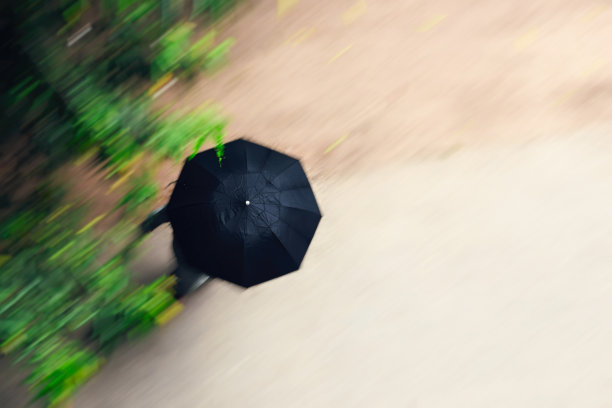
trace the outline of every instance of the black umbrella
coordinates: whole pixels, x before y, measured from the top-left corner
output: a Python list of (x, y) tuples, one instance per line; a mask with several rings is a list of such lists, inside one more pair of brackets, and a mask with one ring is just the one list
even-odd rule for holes
[(186, 162), (179, 177), (168, 205), (168, 211), (175, 237), (184, 254), (186, 261), (208, 274), (245, 287), (249, 287), (289, 273), (299, 268), (321, 218), (321, 214), (308, 180), (298, 160), (265, 147), (241, 139), (226, 144), (224, 157), (220, 164), (214, 149), (198, 154)]

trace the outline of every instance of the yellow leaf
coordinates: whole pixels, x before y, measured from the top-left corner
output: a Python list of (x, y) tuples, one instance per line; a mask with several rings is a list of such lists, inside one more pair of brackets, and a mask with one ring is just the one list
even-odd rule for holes
[(148, 94), (151, 96), (153, 95), (160, 89), (165, 85), (172, 80), (173, 76), (172, 73), (167, 73), (169, 74), (166, 74), (161, 78), (148, 90)]
[(79, 166), (83, 164), (97, 153), (98, 149), (96, 148), (92, 148), (77, 158), (74, 162), (75, 166)]
[(430, 19), (421, 25), (418, 30), (420, 32), (425, 32), (429, 31), (438, 25), (447, 18), (447, 14), (440, 14), (442, 15), (438, 15), (434, 16)]
[(173, 275), (171, 275), (162, 282), (160, 284), (157, 289), (161, 291), (171, 290), (170, 289), (175, 286), (176, 282), (176, 277)]
[(46, 221), (48, 223), (52, 221), (69, 209), (72, 205), (73, 204), (67, 204), (59, 209), (48, 217)]
[(1, 254), (0, 257), (0, 266), (4, 265), (7, 262), (11, 259), (11, 255)]
[(180, 313), (183, 309), (183, 305), (179, 302), (175, 302), (155, 318), (156, 322), (159, 326), (163, 326)]
[(302, 28), (295, 33), (285, 41), (285, 43), (293, 45), (298, 45), (305, 41), (313, 35), (316, 31), (314, 28), (309, 29), (305, 28)]
[(350, 45), (346, 47), (333, 57), (329, 60), (329, 63), (331, 63), (337, 59), (348, 51), (349, 51), (352, 46), (353, 45)]
[(107, 215), (105, 214), (107, 213), (100, 215), (95, 218), (82, 228), (78, 231), (77, 230), (77, 235), (81, 234), (86, 231), (93, 227), (96, 224)]
[(335, 148), (347, 138), (348, 134), (343, 136), (337, 140), (324, 151), (324, 154), (328, 154), (330, 152)]
[(364, 0), (362, 0), (352, 5), (349, 9), (345, 11), (343, 15), (343, 19), (344, 23), (348, 25), (356, 20), (363, 15), (366, 11), (366, 4)]
[(278, 17), (280, 17), (284, 15), (291, 9), (296, 6), (299, 0), (277, 0), (277, 13)]
[(75, 244), (75, 241), (73, 240), (71, 241), (59, 250), (48, 259), (53, 260), (57, 258), (72, 246)]
[(27, 339), (27, 335), (24, 328), (20, 330), (3, 344), (0, 349), (0, 352), (5, 355), (10, 353)]
[(132, 169), (119, 178), (118, 180), (114, 182), (108, 190), (106, 194), (108, 194), (115, 190), (117, 188), (128, 180), (130, 176), (134, 173), (134, 170)]

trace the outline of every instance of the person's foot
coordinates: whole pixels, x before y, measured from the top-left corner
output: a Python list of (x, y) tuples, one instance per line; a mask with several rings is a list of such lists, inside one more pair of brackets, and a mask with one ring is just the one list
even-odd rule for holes
[(176, 272), (172, 274), (176, 277), (175, 292), (175, 297), (179, 299), (195, 291), (206, 283), (210, 278), (210, 276), (203, 274), (199, 274), (196, 276), (192, 276), (188, 277), (180, 276)]
[(201, 276), (197, 278), (191, 286), (189, 290), (189, 292), (192, 292), (196, 290), (205, 284), (210, 278), (208, 275), (202, 274)]

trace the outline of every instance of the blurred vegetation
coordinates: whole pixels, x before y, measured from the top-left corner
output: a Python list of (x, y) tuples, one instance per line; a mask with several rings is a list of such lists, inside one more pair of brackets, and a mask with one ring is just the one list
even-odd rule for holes
[(215, 46), (216, 31), (211, 31), (195, 41), (195, 24), (187, 23), (177, 26), (170, 30), (159, 42), (155, 47), (156, 51), (152, 64), (154, 78), (158, 79), (169, 72), (178, 73), (183, 76), (190, 79), (203, 70), (211, 70), (223, 64), (234, 41), (231, 39), (227, 39)]
[(219, 17), (235, 4), (238, 0), (194, 0), (193, 2), (192, 15), (198, 15), (202, 13), (206, 13), (215, 18)]
[[(203, 22), (213, 20), (235, 3), (231, 0), (156, 1), (114, 0), (11, 0), (0, 5), (4, 78), (0, 100), (2, 110), (0, 143), (4, 146), (24, 146), (15, 154), (16, 168), (28, 163), (37, 163), (26, 176), (7, 175), (3, 190), (0, 223), (0, 353), (32, 369), (27, 381), (34, 398), (43, 400), (49, 406), (57, 406), (68, 400), (75, 390), (97, 371), (107, 354), (125, 339), (141, 334), (168, 320), (179, 308), (171, 294), (174, 281), (165, 277), (142, 287), (133, 283), (126, 265), (142, 238), (136, 226), (159, 192), (153, 176), (159, 164), (168, 159), (177, 161), (198, 151), (207, 140), (214, 144), (221, 160), (226, 121), (211, 104), (189, 112), (155, 108), (153, 101), (162, 88), (175, 79), (189, 81), (201, 72), (217, 69), (225, 63), (234, 40), (218, 41), (215, 30), (202, 30)], [(117, 197), (113, 206), (101, 215), (94, 214), (86, 202), (73, 198), (57, 172), (79, 159), (95, 159)], [(26, 197), (16, 194), (25, 183), (31, 187)]]

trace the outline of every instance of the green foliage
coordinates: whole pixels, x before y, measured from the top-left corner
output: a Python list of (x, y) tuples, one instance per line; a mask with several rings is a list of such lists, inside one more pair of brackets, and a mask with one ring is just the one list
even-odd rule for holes
[(226, 39), (218, 45), (211, 50), (206, 57), (205, 61), (205, 65), (206, 69), (211, 70), (216, 70), (226, 63), (228, 54), (235, 42), (233, 39)]
[(47, 397), (50, 406), (55, 406), (64, 401), (74, 393), (78, 387), (88, 380), (91, 376), (97, 372), (102, 360), (92, 352), (84, 348), (75, 341), (69, 342), (57, 337), (47, 347), (42, 349), (44, 353), (35, 355), (40, 364), (36, 365), (26, 381), (36, 392), (35, 399)]
[[(1, 320), (11, 321), (25, 318), (34, 319), (27, 322), (29, 324), (43, 316), (47, 317), (29, 329), (43, 332), (59, 321), (63, 322), (62, 313), (71, 306), (65, 303), (72, 296), (78, 296), (86, 292), (89, 279), (95, 269), (94, 263), (102, 248), (102, 242), (85, 231), (81, 232), (81, 217), (84, 213), (77, 208), (70, 208), (60, 212), (49, 213), (45, 216), (37, 219), (36, 225), (28, 230), (26, 244), (21, 237), (9, 237), (20, 240), (21, 250), (16, 251), (0, 268), (0, 280), (2, 287), (11, 288), (17, 291), (0, 308)], [(0, 340), (10, 337), (10, 333), (0, 332)], [(29, 335), (29, 339), (36, 339), (41, 336)]]
[[(226, 120), (213, 108), (187, 112), (162, 113), (154, 109), (151, 98), (142, 90), (152, 85), (145, 81), (171, 73), (189, 79), (204, 70), (216, 69), (225, 62), (234, 40), (216, 41), (214, 30), (197, 39), (195, 24), (178, 22), (170, 1), (104, 0), (97, 5), (101, 20), (92, 22), (93, 30), (72, 46), (65, 46), (69, 36), (85, 23), (81, 18), (91, 2), (76, 0), (44, 3), (26, 0), (10, 6), (19, 22), (8, 35), (18, 49), (10, 58), (18, 61), (19, 67), (13, 86), (0, 97), (5, 115), (2, 126), (27, 134), (29, 143), (47, 156), (46, 171), (86, 152), (93, 152), (110, 176), (118, 175), (127, 181), (115, 209), (122, 219), (104, 231), (94, 227), (104, 215), (92, 218), (87, 207), (78, 203), (65, 203), (65, 191), (56, 185), (43, 185), (0, 223), (0, 352), (32, 368), (28, 381), (34, 396), (54, 406), (64, 401), (100, 367), (104, 355), (124, 340), (144, 333), (166, 318), (163, 313), (175, 305), (169, 290), (173, 283), (164, 277), (150, 285), (137, 287), (131, 282), (127, 261), (143, 237), (136, 236), (133, 221), (159, 192), (150, 172), (134, 165), (138, 157), (179, 160), (199, 150), (208, 139), (214, 143), (221, 161)], [(194, 1), (194, 12), (215, 16), (225, 10), (233, 1)], [(165, 36), (160, 37), (167, 26), (173, 27)]]
[[(40, 228), (46, 225), (49, 215), (56, 217), (62, 214), (56, 209), (61, 198), (65, 193), (65, 188), (55, 184), (43, 184), (27, 198), (19, 209), (6, 218), (0, 225), (0, 239), (5, 245), (7, 250), (16, 251), (20, 248), (28, 247), (35, 244), (44, 238), (47, 234), (54, 234), (49, 230), (54, 226), (50, 225), (47, 229)], [(81, 208), (73, 209), (72, 217), (65, 219), (64, 221), (68, 227), (74, 227), (79, 222), (82, 215)]]
[(101, 90), (92, 84), (87, 85), (80, 85), (80, 89), (71, 89), (75, 94), (68, 94), (72, 98), (69, 105), (77, 115), (74, 136), (68, 143), (79, 152), (84, 152), (96, 147), (102, 159), (108, 159), (107, 165), (113, 171), (122, 169), (134, 156), (142, 151), (142, 146), (149, 137), (155, 133), (157, 124), (152, 120), (153, 115), (149, 101), (143, 98), (133, 99), (122, 97), (114, 93)]
[(64, 20), (66, 24), (66, 28), (70, 28), (74, 26), (78, 20), (81, 15), (89, 8), (89, 2), (82, 0), (77, 0), (75, 1), (63, 1), (64, 5), (63, 9), (61, 13)]
[(116, 31), (112, 34), (99, 55), (95, 57), (95, 63), (105, 68), (106, 77), (112, 85), (118, 85), (134, 76), (139, 76), (144, 78), (148, 75), (149, 67), (149, 50), (145, 45), (148, 39), (143, 33), (130, 24), (125, 24), (118, 27)]
[(196, 73), (206, 69), (206, 60), (213, 45), (216, 37), (216, 31), (213, 30), (203, 36), (192, 45), (184, 56), (181, 62), (181, 67), (184, 71), (187, 77), (193, 77)]
[[(122, 83), (137, 74), (144, 77), (151, 70), (155, 78), (167, 73), (175, 73), (189, 79), (202, 70), (216, 69), (225, 62), (234, 40), (226, 40), (215, 46), (215, 31), (210, 32), (198, 39), (195, 38), (195, 25), (191, 23), (178, 23), (151, 49), (150, 44), (157, 34), (147, 23), (159, 3), (153, 1), (135, 2), (110, 2), (107, 9), (115, 11), (113, 20), (116, 24), (100, 49), (94, 47), (90, 57), (83, 61), (71, 58), (63, 42), (44, 43), (38, 40), (48, 35), (36, 14), (24, 24), (24, 42), (27, 46), (27, 63), (31, 66), (3, 102), (11, 116), (18, 116), (29, 125), (33, 141), (41, 152), (49, 155), (52, 162), (61, 163), (68, 153), (82, 153), (93, 148), (99, 149), (101, 160), (107, 160), (111, 171), (118, 171), (144, 147), (160, 146), (160, 151), (175, 157), (181, 150), (179, 144), (199, 140), (201, 132), (191, 140), (168, 130), (163, 123), (158, 123), (149, 98), (141, 94), (126, 93)], [(172, 134), (172, 140), (165, 143), (159, 143), (159, 134)], [(127, 24), (127, 17), (137, 19), (138, 24)], [(139, 9), (144, 15), (133, 15)], [(147, 142), (152, 138), (158, 141)]]
[(160, 121), (160, 127), (147, 142), (146, 146), (163, 155), (178, 160), (184, 157), (185, 149), (189, 142), (194, 142), (198, 149), (201, 146), (204, 140), (210, 139), (217, 142), (222, 141), (227, 121), (219, 116), (215, 108), (209, 108), (188, 113), (178, 112), (172, 113)]
[(236, 2), (236, 0), (194, 0), (192, 14), (197, 15), (204, 13), (211, 15), (213, 18), (217, 18), (230, 9)]
[[(33, 371), (28, 381), (37, 397), (45, 397), (51, 406), (65, 398), (96, 371), (100, 361), (95, 352), (104, 352), (126, 335), (146, 332), (155, 325), (155, 319), (175, 301), (167, 290), (163, 279), (144, 287), (135, 288), (130, 285), (128, 272), (125, 267), (126, 259), (123, 252), (101, 265), (96, 265), (102, 253), (109, 250), (110, 240), (106, 237), (94, 237), (88, 223), (74, 214), (85, 213), (72, 206), (59, 206), (57, 210), (43, 214), (42, 206), (33, 209), (27, 214), (36, 215), (36, 223), (28, 223), (27, 246), (5, 259), (0, 267), (0, 351), (32, 365)], [(72, 333), (87, 325), (93, 325), (95, 347), (89, 350), (77, 340), (66, 342)], [(23, 240), (23, 237), (5, 234), (10, 239)], [(3, 232), (13, 230), (3, 225)], [(117, 229), (109, 231), (113, 235), (119, 233)], [(109, 322), (109, 310), (114, 311)]]
[(190, 43), (196, 25), (188, 23), (183, 23), (173, 28), (159, 41), (157, 54), (153, 59), (152, 65), (153, 77), (158, 78), (165, 74), (175, 71), (180, 65), (182, 60), (189, 51)]
[(161, 278), (151, 284), (134, 291), (122, 298), (120, 302), (110, 303), (101, 309), (93, 325), (93, 336), (98, 342), (101, 349), (107, 352), (112, 350), (126, 337), (132, 337), (144, 334), (155, 326), (157, 318), (174, 303), (174, 299), (166, 289), (169, 278)]
[(157, 53), (154, 58), (152, 64), (153, 78), (159, 78), (165, 74), (175, 72), (191, 79), (199, 72), (206, 70), (221, 67), (227, 60), (227, 56), (234, 43), (234, 39), (227, 39), (215, 47), (214, 44), (217, 33), (213, 30), (194, 41), (195, 25), (191, 23), (183, 23), (170, 30), (159, 42), (157, 46)]
[(122, 198), (118, 203), (118, 207), (125, 207), (125, 210), (129, 213), (133, 213), (147, 204), (157, 196), (158, 192), (158, 187), (156, 183), (151, 181), (151, 179), (147, 177), (140, 177), (135, 179), (131, 180), (132, 187), (130, 189)]

